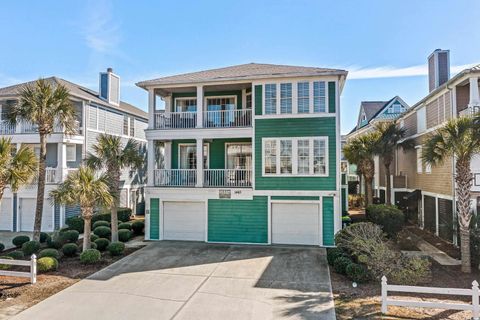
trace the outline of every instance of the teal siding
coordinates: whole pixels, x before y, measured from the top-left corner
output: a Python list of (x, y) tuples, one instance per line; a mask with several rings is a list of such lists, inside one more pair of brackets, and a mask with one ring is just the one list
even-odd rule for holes
[(172, 140), (172, 144), (171, 153), (172, 151), (171, 158), (171, 162), (172, 160), (171, 167), (173, 169), (179, 169), (179, 144), (185, 144), (187, 143), (194, 144), (197, 142), (194, 140), (174, 140), (173, 142)]
[(262, 103), (263, 103), (262, 99), (263, 99), (262, 89), (262, 85), (256, 85), (255, 88), (255, 115), (262, 115), (263, 109)]
[(159, 238), (159, 231), (160, 227), (159, 223), (160, 209), (159, 199), (157, 198), (151, 198), (150, 201), (150, 239), (154, 240), (158, 240)]
[(342, 213), (347, 213), (347, 204), (346, 206), (347, 200), (347, 189), (344, 187), (342, 187), (341, 192), (342, 211)]
[(329, 82), (328, 84), (329, 110), (330, 113), (335, 113), (336, 111), (336, 83), (334, 82)]
[(236, 200), (212, 199), (208, 201), (208, 241), (217, 242), (232, 242), (255, 243), (268, 243), (268, 198), (265, 196), (257, 196), (250, 200)]
[(328, 246), (334, 245), (334, 197), (323, 197), (323, 202), (322, 206), (323, 210), (322, 214), (323, 232), (323, 245)]
[[(336, 117), (321, 117), (319, 118), (293, 118), (271, 119), (255, 119), (255, 188), (258, 190), (336, 190)], [(271, 137), (302, 137), (305, 136), (328, 136), (329, 166), (329, 177), (284, 177), (280, 176), (272, 177), (262, 177), (262, 138)]]
[(306, 200), (315, 201), (320, 199), (320, 197), (318, 196), (272, 196), (271, 199), (274, 200)]

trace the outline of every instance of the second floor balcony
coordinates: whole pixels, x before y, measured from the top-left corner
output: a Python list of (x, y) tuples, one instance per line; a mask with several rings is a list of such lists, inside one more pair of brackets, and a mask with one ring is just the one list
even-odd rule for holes
[(178, 129), (201, 128), (237, 128), (252, 127), (252, 109), (235, 109), (233, 110), (225, 110), (207, 111), (199, 112), (195, 111), (177, 112), (155, 112), (154, 127), (156, 129)]
[(197, 169), (156, 169), (154, 172), (154, 185), (162, 187), (194, 187), (217, 188), (250, 188), (252, 185), (252, 169), (204, 169), (202, 176), (204, 180), (198, 183)]
[[(38, 133), (38, 129), (36, 125), (32, 123), (26, 122), (20, 122), (16, 124), (12, 124), (4, 120), (0, 120), (0, 135), (28, 134), (33, 134)], [(53, 131), (55, 133), (63, 133), (64, 131), (63, 126), (56, 124)], [(81, 127), (79, 121), (75, 121), (74, 127), (77, 133), (77, 134), (81, 134)]]

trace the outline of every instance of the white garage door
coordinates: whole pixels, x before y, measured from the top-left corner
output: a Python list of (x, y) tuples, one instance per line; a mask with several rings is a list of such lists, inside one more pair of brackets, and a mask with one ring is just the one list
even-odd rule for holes
[(320, 245), (320, 220), (319, 205), (312, 203), (272, 203), (272, 243), (281, 244), (315, 245)]
[(11, 231), (13, 226), (13, 216), (12, 199), (10, 198), (4, 198), (1, 200), (0, 211), (0, 230), (7, 230)]
[[(36, 199), (30, 198), (20, 198), (20, 231), (33, 231), (34, 219), (35, 215), (36, 203)], [(50, 205), (49, 200), (46, 199), (44, 203), (42, 216), (42, 220), (41, 231), (53, 231), (53, 207)]]
[(163, 205), (164, 210), (163, 212), (164, 240), (177, 240), (200, 241), (205, 241), (205, 215), (205, 204), (202, 202), (164, 202)]

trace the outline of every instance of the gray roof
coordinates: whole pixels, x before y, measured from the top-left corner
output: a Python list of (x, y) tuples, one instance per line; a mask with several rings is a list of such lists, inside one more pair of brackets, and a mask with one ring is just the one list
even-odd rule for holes
[(149, 85), (159, 85), (184, 84), (205, 82), (245, 80), (282, 77), (309, 76), (332, 75), (341, 75), (346, 76), (348, 72), (344, 70), (310, 67), (282, 65), (267, 64), (249, 63), (221, 68), (169, 76), (139, 82), (137, 85), (144, 88)]
[[(121, 101), (120, 102), (119, 106), (111, 104), (104, 100), (100, 98), (98, 92), (76, 84), (66, 80), (54, 76), (44, 79), (46, 80), (54, 85), (64, 85), (69, 91), (71, 95), (80, 99), (87, 100), (99, 105), (107, 106), (111, 108), (137, 116), (146, 120), (148, 119), (148, 114), (144, 111), (128, 103)], [(27, 82), (6, 87), (0, 89), (0, 97), (13, 97), (19, 95), (20, 91), (24, 86), (31, 85), (35, 83), (35, 81)]]
[(362, 101), (361, 104), (361, 109), (363, 109), (366, 115), (368, 123), (379, 111), (381, 111), (386, 104), (391, 101)]

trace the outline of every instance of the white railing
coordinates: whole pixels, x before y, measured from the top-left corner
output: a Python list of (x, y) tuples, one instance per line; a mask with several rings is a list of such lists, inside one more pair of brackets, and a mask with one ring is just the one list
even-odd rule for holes
[(36, 133), (38, 132), (38, 128), (37, 125), (29, 122), (22, 122), (21, 125), (21, 133)]
[(197, 177), (196, 169), (154, 169), (154, 182), (155, 186), (184, 187), (193, 187), (196, 185)]
[(252, 173), (250, 169), (206, 169), (203, 176), (204, 178), (204, 187), (251, 187), (252, 183)]
[(207, 111), (203, 112), (203, 127), (208, 128), (223, 128), (244, 127), (248, 127), (252, 125), (252, 116), (251, 109), (238, 109), (236, 110)]
[(470, 117), (475, 115), (479, 113), (480, 111), (480, 106), (470, 106), (465, 109), (459, 112), (459, 116), (465, 116)]
[(28, 272), (11, 271), (5, 270), (0, 270), (0, 275), (16, 277), (23, 277), (30, 278), (31, 285), (36, 283), (37, 269), (37, 263), (36, 256), (34, 253), (31, 257), (30, 261), (20, 260), (0, 259), (0, 264), (3, 265), (26, 266), (30, 266), (30, 271)]
[(58, 182), (57, 171), (57, 169), (55, 168), (46, 168), (45, 171), (45, 179), (46, 183), (50, 183), (50, 184)]
[[(388, 310), (388, 306), (419, 307), (438, 309), (463, 310), (472, 311), (473, 319), (478, 320), (480, 316), (479, 295), (479, 285), (477, 281), (472, 281), (472, 289), (446, 288), (411, 286), (391, 285), (387, 284), (387, 278), (383, 275), (381, 288), (382, 296), (382, 305), (381, 310), (383, 314), (386, 314)], [(400, 300), (388, 299), (388, 291), (415, 293), (421, 293), (445, 295), (472, 296), (472, 304), (462, 303), (452, 303), (442, 302), (422, 301)]]
[(14, 134), (16, 130), (16, 126), (15, 125), (10, 123), (7, 121), (0, 121), (0, 134), (3, 135)]
[(174, 129), (195, 128), (196, 126), (197, 116), (196, 112), (166, 112), (168, 113), (160, 112), (162, 113), (157, 112), (154, 119), (155, 121), (155, 129)]

